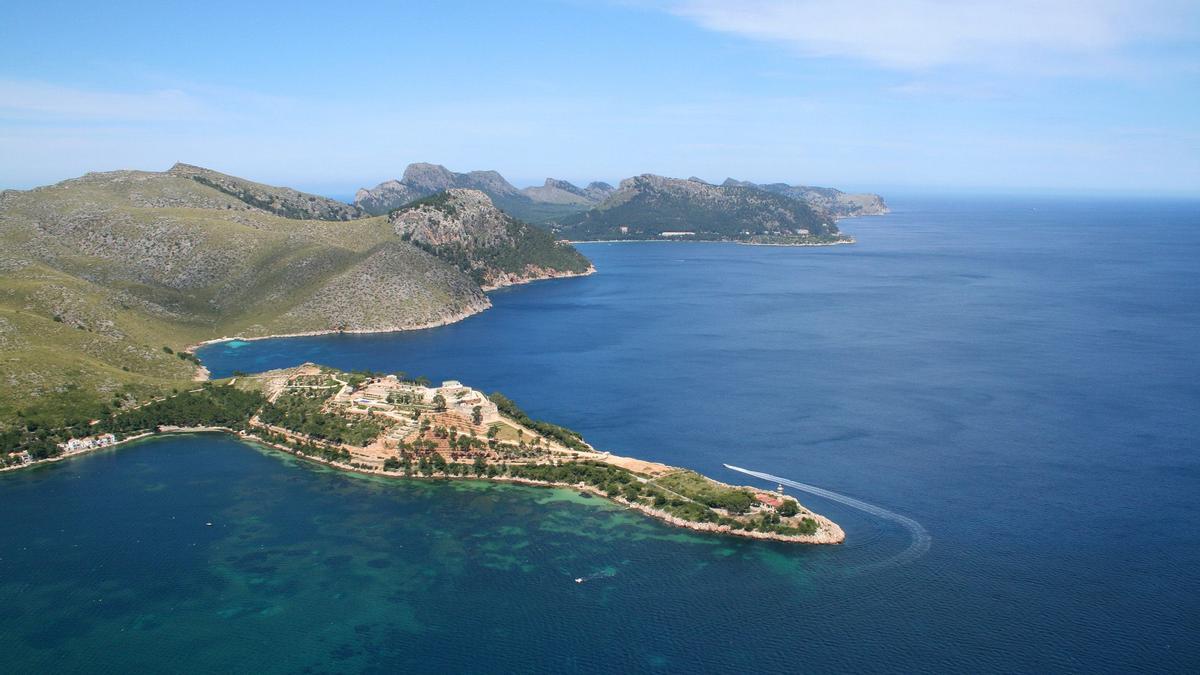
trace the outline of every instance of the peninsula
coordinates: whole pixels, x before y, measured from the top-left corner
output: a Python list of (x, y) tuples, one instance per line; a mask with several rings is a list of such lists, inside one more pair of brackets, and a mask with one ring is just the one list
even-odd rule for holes
[(558, 425), (532, 419), (502, 393), (487, 395), (453, 380), (434, 386), (424, 378), (410, 378), (402, 374), (348, 373), (307, 363), (299, 367), (205, 383), (84, 424), (41, 432), (7, 433), (0, 443), (15, 450), (0, 455), (3, 470), (18, 469), (160, 433), (187, 431), (223, 431), (344, 470), (413, 479), (474, 479), (560, 487), (600, 496), (670, 524), (695, 530), (797, 543), (838, 544), (846, 537), (839, 526), (788, 497), (771, 491), (723, 484), (688, 470), (596, 450), (577, 433)]
[(840, 232), (836, 224), (838, 214), (795, 195), (778, 193), (751, 184), (731, 183), (713, 185), (697, 178), (681, 179), (646, 174), (624, 180), (604, 200), (588, 210), (562, 217), (552, 225), (558, 235), (574, 241), (646, 240), (687, 241), (729, 241), (739, 243), (802, 246), (817, 246), (853, 243), (854, 239)]

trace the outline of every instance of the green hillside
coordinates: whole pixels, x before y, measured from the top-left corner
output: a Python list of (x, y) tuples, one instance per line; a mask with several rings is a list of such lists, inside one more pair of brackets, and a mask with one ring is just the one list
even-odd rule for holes
[[(327, 330), (367, 330), (409, 328), (444, 321), (479, 311), (490, 305), (476, 282), (458, 268), (401, 239), (385, 217), (333, 222), (282, 217), (193, 177), (164, 172), (121, 171), (94, 174), (33, 190), (0, 193), (0, 425), (95, 415), (104, 407), (125, 404), (154, 392), (187, 385), (197, 366), (178, 352), (196, 342), (222, 336), (249, 336)], [(266, 198), (278, 207), (291, 203), (292, 191)]]

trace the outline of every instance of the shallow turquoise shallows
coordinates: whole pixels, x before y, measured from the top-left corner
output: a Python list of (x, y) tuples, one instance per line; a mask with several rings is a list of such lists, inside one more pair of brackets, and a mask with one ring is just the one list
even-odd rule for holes
[(495, 308), (453, 326), (405, 334), (315, 337), (212, 345), (200, 354), (216, 376), (316, 361), (339, 367), (399, 371), (504, 391), (535, 416), (576, 428), (600, 448), (697, 469), (724, 481), (757, 483), (723, 468), (725, 462), (819, 486), (912, 519), (932, 537), (928, 551), (909, 561), (914, 528), (837, 501), (798, 493), (803, 502), (843, 524), (849, 539), (841, 548), (792, 546), (686, 533), (575, 492), (472, 483), (411, 483), (342, 474), (217, 434), (174, 436), (0, 477), (0, 660), (4, 672), (432, 672), (1159, 671), (1200, 671), (1200, 414), (1200, 204), (1164, 202), (898, 198), (892, 216), (842, 222), (860, 243), (817, 250), (674, 243), (585, 245), (600, 273), (493, 293)]

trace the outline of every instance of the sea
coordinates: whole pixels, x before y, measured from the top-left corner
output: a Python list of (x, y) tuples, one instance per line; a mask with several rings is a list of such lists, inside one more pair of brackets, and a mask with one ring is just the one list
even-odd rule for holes
[(778, 484), (728, 470), (727, 463), (828, 491), (824, 497), (784, 485), (807, 506), (841, 523), (848, 536), (843, 546), (788, 545), (680, 530), (573, 491), (464, 482), (421, 482), (348, 475), (216, 433), (162, 437), (0, 477), (0, 670), (7, 672), (1070, 672), (1200, 672), (1200, 202), (1114, 198), (911, 196), (893, 198), (891, 215), (841, 221), (856, 245), (815, 248), (756, 247), (722, 243), (600, 243), (580, 245), (599, 270), (594, 276), (540, 282), (494, 292), (492, 309), (451, 326), (413, 332), (224, 342), (199, 352), (216, 377), (312, 362), (460, 381), (513, 398), (533, 416), (574, 428), (600, 449), (694, 469), (723, 481), (774, 490)]

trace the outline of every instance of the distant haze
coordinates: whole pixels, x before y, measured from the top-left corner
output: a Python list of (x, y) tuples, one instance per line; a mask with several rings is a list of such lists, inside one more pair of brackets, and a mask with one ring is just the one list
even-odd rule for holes
[(8, 3), (0, 27), (0, 188), (28, 188), (99, 170), (126, 168), (164, 170), (179, 160), (274, 184), (344, 197), (399, 175), (410, 162), (435, 162), (458, 171), (495, 169), (521, 188), (554, 176), (581, 185), (642, 174), (833, 186), (853, 191), (924, 190), (1200, 194), (1200, 5), (1173, 1), (1084, 0), (938, 3), (921, 0), (853, 0), (835, 5), (804, 0), (546, 0), (523, 3), (411, 3), (405, 6), (187, 3)]

